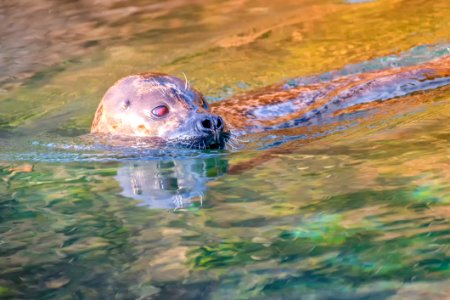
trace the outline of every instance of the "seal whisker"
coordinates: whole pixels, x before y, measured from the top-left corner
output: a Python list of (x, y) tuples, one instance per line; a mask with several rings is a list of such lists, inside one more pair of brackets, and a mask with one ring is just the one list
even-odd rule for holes
[(237, 150), (241, 148), (242, 148), (242, 142), (241, 140), (237, 138), (237, 136), (232, 134), (228, 134), (227, 139), (227, 140), (226, 146), (228, 146), (232, 149), (230, 150)]
[(185, 79), (185, 84), (184, 89), (186, 90), (190, 89), (190, 85), (187, 77), (185, 73), (183, 71), (182, 73)]
[(230, 150), (234, 150), (232, 151), (239, 149), (231, 142), (229, 143), (227, 143), (225, 147), (225, 149)]
[(190, 146), (187, 148), (192, 149), (193, 149), (195, 144), (194, 140), (193, 142), (192, 140), (188, 145)]
[(227, 144), (225, 145), (228, 146), (230, 148), (232, 149), (230, 150), (237, 150), (239, 148), (235, 140), (231, 139), (229, 139)]
[(248, 140), (247, 140), (240, 138), (237, 136), (233, 134), (230, 134), (229, 138), (233, 140), (234, 141), (242, 143), (247, 143), (250, 141)]

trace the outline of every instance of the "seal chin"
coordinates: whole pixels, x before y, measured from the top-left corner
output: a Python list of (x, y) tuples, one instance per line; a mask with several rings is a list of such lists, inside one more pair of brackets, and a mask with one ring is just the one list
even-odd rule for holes
[(198, 149), (202, 150), (211, 149), (224, 149), (227, 142), (230, 136), (230, 133), (223, 132), (216, 136), (212, 135), (196, 136), (182, 136), (169, 140), (169, 143), (175, 146), (191, 149)]

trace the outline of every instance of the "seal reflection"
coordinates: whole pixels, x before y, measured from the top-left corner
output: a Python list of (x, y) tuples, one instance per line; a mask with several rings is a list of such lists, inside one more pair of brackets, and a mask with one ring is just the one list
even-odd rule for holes
[(228, 168), (228, 162), (222, 157), (213, 157), (209, 158), (204, 158), (177, 160), (153, 161), (138, 161), (127, 163), (120, 167), (115, 178), (119, 183), (122, 189), (121, 195), (126, 197), (135, 199), (141, 202), (140, 206), (163, 209), (178, 209), (203, 205), (203, 197), (207, 190), (207, 183), (212, 180), (225, 174)]

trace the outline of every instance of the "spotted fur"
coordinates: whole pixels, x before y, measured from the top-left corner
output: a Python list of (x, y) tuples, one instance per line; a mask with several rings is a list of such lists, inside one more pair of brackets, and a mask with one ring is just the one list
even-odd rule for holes
[(363, 107), (367, 109), (374, 107), (387, 100), (400, 97), (420, 91), (431, 89), (450, 84), (450, 55), (434, 61), (419, 65), (372, 72), (343, 77), (328, 81), (292, 87), (284, 83), (277, 84), (254, 91), (251, 91), (211, 105), (211, 110), (216, 114), (223, 116), (226, 122), (235, 129), (242, 129), (246, 132), (253, 132), (297, 126), (303, 124), (317, 123), (334, 115), (338, 112), (348, 111), (352, 107)]
[[(219, 115), (225, 120), (226, 128), (235, 130), (242, 133), (287, 128), (316, 123), (336, 115), (361, 108), (369, 109), (387, 100), (450, 84), (450, 55), (430, 62), (413, 66), (395, 68), (341, 77), (333, 80), (301, 85), (292, 85), (284, 83), (277, 84), (235, 96), (229, 99), (212, 104), (210, 109), (201, 94), (190, 86), (189, 81), (159, 73), (145, 73), (126, 77), (120, 80), (108, 90), (98, 108), (92, 124), (91, 132), (118, 135), (146, 137), (158, 137), (169, 140), (174, 139), (193, 145), (192, 136), (188, 134), (195, 124), (190, 121), (200, 115), (208, 116)], [(160, 101), (171, 106), (171, 116), (163, 121), (152, 119), (150, 112)], [(197, 143), (206, 149), (210, 142), (210, 137)]]

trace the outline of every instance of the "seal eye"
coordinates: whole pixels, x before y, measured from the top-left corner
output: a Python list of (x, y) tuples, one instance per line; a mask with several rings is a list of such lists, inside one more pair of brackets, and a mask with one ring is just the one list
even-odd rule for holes
[(157, 117), (162, 117), (169, 113), (169, 109), (168, 107), (164, 105), (161, 105), (156, 107), (152, 110), (152, 114)]

